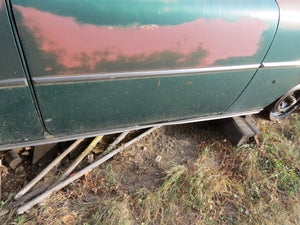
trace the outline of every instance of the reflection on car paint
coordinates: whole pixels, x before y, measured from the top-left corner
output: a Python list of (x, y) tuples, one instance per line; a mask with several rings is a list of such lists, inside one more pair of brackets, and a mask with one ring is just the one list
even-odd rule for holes
[[(23, 24), (34, 36), (37, 41), (38, 47), (45, 54), (53, 56), (58, 64), (63, 67), (57, 74), (70, 74), (86, 72), (96, 72), (98, 73), (115, 70), (124, 70), (124, 66), (129, 71), (137, 70), (178, 68), (195, 67), (205, 67), (214, 65), (217, 60), (222, 60), (234, 57), (249, 57), (256, 54), (263, 40), (262, 33), (269, 28), (268, 24), (261, 20), (251, 17), (244, 17), (237, 21), (226, 21), (220, 18), (214, 19), (209, 19), (199, 18), (193, 21), (171, 26), (164, 25), (146, 24), (141, 25), (135, 24), (128, 26), (101, 26), (78, 23), (74, 17), (64, 17), (41, 11), (30, 7), (16, 6), (13, 7), (20, 12), (23, 18)], [(52, 66), (46, 66), (43, 71), (52, 71)]]
[(277, 0), (280, 6), (281, 22), (280, 20), (281, 25), (285, 28), (292, 29), (300, 29), (300, 16), (299, 12), (300, 8), (300, 1), (298, 0)]

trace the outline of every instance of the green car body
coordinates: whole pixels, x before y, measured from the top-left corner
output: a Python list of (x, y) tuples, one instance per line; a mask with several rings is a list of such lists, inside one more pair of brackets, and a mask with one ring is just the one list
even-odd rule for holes
[(152, 126), (156, 124), (171, 124), (207, 120), (257, 113), (277, 99), (300, 82), (300, 45), (298, 46), (300, 35), (300, 4), (295, 0), (244, 0), (202, 0), (129, 0), (125, 1), (99, 0), (26, 0), (0, 0), (0, 97), (1, 101), (0, 118), (0, 150), (23, 146), (54, 142), (111, 133)]

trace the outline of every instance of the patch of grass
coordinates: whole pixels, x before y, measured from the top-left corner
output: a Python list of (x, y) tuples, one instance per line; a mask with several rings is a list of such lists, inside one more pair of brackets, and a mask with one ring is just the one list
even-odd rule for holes
[(121, 225), (128, 225), (132, 224), (132, 219), (130, 213), (130, 208), (128, 200), (128, 196), (125, 195), (106, 199), (100, 203), (95, 213), (91, 217), (88, 222), (90, 224), (102, 224)]
[[(73, 183), (65, 193), (59, 192), (50, 199), (42, 206), (36, 207), (27, 215), (16, 219), (12, 224), (33, 224), (37, 223), (46, 224), (64, 224), (62, 218), (67, 215), (76, 215), (74, 224), (139, 224), (143, 225), (150, 224), (297, 224), (300, 219), (300, 115), (295, 115), (277, 124), (262, 120), (259, 125), (261, 130), (260, 145), (248, 144), (236, 148), (220, 139), (215, 141), (213, 145), (199, 147), (195, 149), (198, 155), (192, 162), (170, 163), (164, 165), (161, 182), (156, 182), (154, 186), (124, 193), (128, 184), (134, 180), (119, 176), (119, 168), (126, 168), (126, 160), (115, 162), (111, 161), (89, 175), (89, 180), (84, 187), (85, 180), (80, 180)], [(140, 172), (132, 175), (139, 183)], [(139, 157), (138, 165), (143, 163)], [(151, 163), (155, 166), (155, 157)]]

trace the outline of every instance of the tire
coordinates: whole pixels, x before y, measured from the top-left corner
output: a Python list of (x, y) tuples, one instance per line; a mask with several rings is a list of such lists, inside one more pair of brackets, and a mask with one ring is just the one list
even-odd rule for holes
[(269, 116), (270, 120), (280, 120), (285, 118), (298, 109), (300, 105), (300, 84), (298, 84), (298, 85), (290, 90), (281, 97), (275, 104), (271, 110)]

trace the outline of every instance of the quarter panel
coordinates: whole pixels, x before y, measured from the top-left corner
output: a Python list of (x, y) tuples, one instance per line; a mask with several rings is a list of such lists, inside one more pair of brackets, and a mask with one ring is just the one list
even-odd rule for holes
[(250, 110), (265, 107), (273, 102), (293, 87), (300, 83), (300, 6), (300, 2), (297, 0), (277, 0), (280, 8), (280, 21), (277, 32), (271, 47), (263, 63), (264, 67), (258, 71), (253, 79), (247, 88), (235, 103), (227, 112), (234, 112), (240, 110)]
[(300, 26), (300, 1), (296, 0), (277, 0), (280, 8), (280, 21), (278, 29), (274, 41), (270, 50), (264, 62), (274, 62), (295, 61), (299, 61), (300, 59)]
[(264, 108), (276, 100), (286, 92), (295, 86), (300, 82), (300, 68), (294, 67), (296, 68), (283, 68), (261, 69), (259, 70), (249, 85), (237, 101), (230, 108), (227, 112), (229, 113), (232, 112), (252, 110)]

